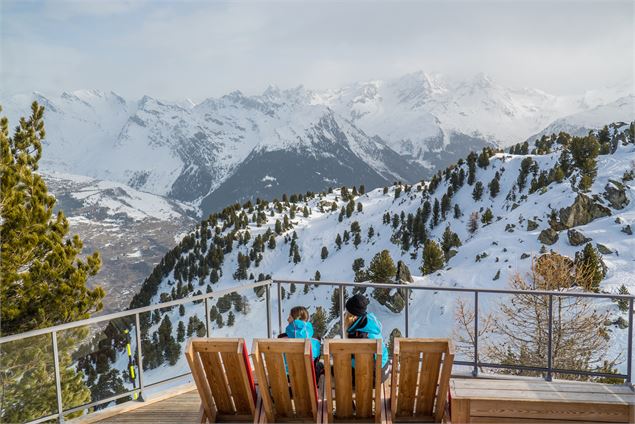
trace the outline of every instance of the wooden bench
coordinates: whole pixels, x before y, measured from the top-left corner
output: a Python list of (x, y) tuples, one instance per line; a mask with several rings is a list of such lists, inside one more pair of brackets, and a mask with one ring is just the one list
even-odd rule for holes
[(529, 380), (459, 378), (451, 380), (450, 386), (451, 402), (451, 424), (468, 423), (537, 423), (542, 422), (551, 423), (571, 423), (590, 422), (635, 423), (635, 392), (627, 386), (567, 381), (552, 382)]

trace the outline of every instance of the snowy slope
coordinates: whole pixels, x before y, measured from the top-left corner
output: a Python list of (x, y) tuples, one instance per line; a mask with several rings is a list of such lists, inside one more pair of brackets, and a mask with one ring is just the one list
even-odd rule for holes
[[(137, 297), (131, 306), (158, 303), (172, 297), (176, 287), (183, 286), (186, 293), (224, 290), (250, 282), (260, 274), (272, 276), (277, 279), (311, 280), (319, 270), (323, 281), (352, 281), (355, 276), (351, 266), (355, 258), (363, 258), (367, 267), (375, 254), (386, 249), (395, 261), (402, 260), (415, 275), (421, 275), (422, 245), (411, 245), (403, 251), (399, 230), (401, 225), (384, 224), (384, 215), (397, 216), (415, 214), (425, 201), (440, 200), (453, 180), (442, 177), (437, 188), (430, 194), (427, 183), (410, 186), (397, 185), (355, 196), (354, 203), (362, 203), (362, 209), (340, 219), (340, 208), (347, 204), (340, 189), (302, 199), (294, 198), (295, 203), (261, 204), (262, 210), (248, 206), (214, 215), (184, 239), (175, 251), (179, 266), (166, 258), (144, 285), (143, 296)], [(528, 191), (531, 180), (543, 171), (550, 171), (558, 162), (562, 148), (554, 144), (552, 153), (541, 155), (514, 155), (499, 153), (492, 156), (485, 168), (476, 167), (476, 181), (484, 184), (485, 188), (482, 198), (475, 201), (472, 194), (474, 186), (464, 182), (451, 197), (452, 206), (459, 205), (462, 215), (456, 218), (452, 210), (436, 226), (430, 227), (430, 218), (426, 224), (427, 236), (439, 242), (447, 225), (460, 237), (462, 245), (441, 271), (426, 276), (415, 276), (415, 284), (444, 287), (508, 288), (511, 276), (529, 272), (532, 260), (546, 248), (572, 258), (585, 246), (573, 246), (567, 240), (567, 230), (560, 230), (558, 242), (546, 247), (538, 240), (539, 232), (548, 228), (551, 211), (571, 206), (580, 193), (570, 181), (553, 182), (532, 192)], [(627, 173), (635, 171), (635, 145), (632, 135), (625, 135), (628, 125), (622, 125), (612, 133), (616, 143), (615, 153), (598, 156), (596, 180), (586, 196), (609, 210), (610, 214), (574, 228), (591, 239), (593, 246), (600, 244), (612, 251), (601, 255), (608, 272), (600, 285), (601, 291), (614, 292), (622, 285), (635, 294), (635, 237), (624, 230), (627, 225), (635, 226), (635, 182)], [(458, 298), (471, 302), (473, 297), (446, 292), (414, 291), (410, 302), (410, 336), (432, 337), (453, 336)], [(250, 290), (242, 292), (250, 306), (244, 314), (231, 308), (237, 324), (228, 326), (229, 311), (221, 313), (223, 324), (212, 321), (212, 336), (264, 337), (266, 331), (264, 298)], [(306, 305), (313, 314), (318, 306), (330, 310), (333, 289), (329, 287), (286, 287), (282, 316), (294, 305)], [(221, 246), (221, 239), (233, 234), (232, 248), (222, 247), (224, 260), (219, 267), (220, 281), (213, 283), (201, 268), (214, 248)], [(372, 299), (370, 308), (383, 322), (383, 336), (387, 338), (394, 327), (404, 332), (404, 317)], [(249, 255), (257, 237), (272, 234), (277, 245), (269, 246), (266, 238), (261, 252), (256, 248), (253, 258), (262, 255), (258, 265), (253, 260), (246, 270), (247, 280), (233, 276), (238, 269), (238, 255)], [(192, 315), (204, 320), (203, 304), (189, 304), (181, 317), (177, 308), (164, 312), (160, 318), (170, 317), (175, 337), (177, 322), (187, 323)], [(188, 371), (186, 361), (181, 357), (175, 366), (161, 365), (145, 373), (153, 381)], [(624, 185), (625, 207), (612, 207), (605, 197), (606, 185), (615, 180)], [(612, 324), (607, 328), (612, 341), (610, 355), (624, 354), (626, 347), (626, 330)], [(466, 226), (471, 212), (482, 214), (488, 208), (493, 212), (494, 220), (471, 234)], [(521, 162), (530, 157), (536, 164), (535, 171), (530, 171), (525, 189), (518, 190), (517, 181)], [(355, 247), (352, 237), (338, 249), (334, 241), (346, 231), (352, 234), (352, 222), (358, 222), (361, 228), (361, 243)], [(601, 300), (592, 305), (600, 311), (608, 311), (612, 320), (625, 317), (614, 302)], [(480, 299), (483, 314), (495, 309), (506, 297), (483, 294)], [(292, 207), (298, 210), (290, 220), (292, 227), (275, 234), (276, 221), (290, 215)], [(493, 198), (487, 187), (497, 171), (500, 175), (500, 193)], [(295, 262), (290, 254), (292, 240), (296, 238), (300, 260)], [(158, 323), (148, 327), (147, 338), (158, 329)], [(528, 220), (534, 221), (538, 226), (528, 231)], [(247, 225), (237, 229), (235, 223), (244, 219)], [(321, 251), (325, 245), (329, 255), (322, 260)], [(451, 172), (469, 169), (464, 163)], [(338, 320), (334, 319), (328, 324), (331, 330)], [(370, 227), (375, 230), (372, 238), (367, 234)], [(263, 213), (259, 222), (254, 222), (259, 212)], [(617, 368), (625, 372), (623, 361)], [(201, 237), (209, 229), (210, 237)], [(243, 242), (248, 231), (249, 239)]]

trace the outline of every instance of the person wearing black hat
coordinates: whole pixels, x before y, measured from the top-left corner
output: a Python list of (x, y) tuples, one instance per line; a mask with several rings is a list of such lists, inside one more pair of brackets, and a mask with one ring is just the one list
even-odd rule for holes
[(357, 338), (382, 339), (382, 382), (388, 377), (388, 365), (389, 357), (387, 348), (381, 333), (382, 329), (382, 325), (374, 314), (367, 311), (369, 300), (364, 296), (360, 294), (356, 294), (348, 299), (345, 306), (347, 312), (345, 318), (346, 332), (347, 338)]

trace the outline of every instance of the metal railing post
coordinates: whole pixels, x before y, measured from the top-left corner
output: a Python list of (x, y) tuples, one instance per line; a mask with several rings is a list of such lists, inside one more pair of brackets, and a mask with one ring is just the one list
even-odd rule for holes
[(627, 362), (627, 377), (626, 382), (630, 384), (634, 381), (632, 377), (633, 373), (632, 365), (633, 355), (633, 344), (634, 306), (634, 301), (632, 297), (629, 301), (628, 331), (627, 354), (628, 355)]
[(478, 291), (475, 291), (474, 294), (474, 361), (472, 373), (473, 376), (476, 377), (478, 376), (478, 334), (479, 330), (478, 323), (479, 318), (478, 317), (478, 312), (479, 302)]
[(139, 313), (136, 313), (135, 316), (136, 330), (137, 352), (137, 357), (138, 373), (140, 393), (138, 399), (140, 401), (144, 401), (144, 387), (143, 364), (142, 348), (141, 337), (141, 330)]
[(57, 332), (55, 331), (51, 332), (52, 338), (53, 355), (54, 363), (54, 370), (56, 390), (56, 395), (58, 415), (58, 422), (63, 424), (64, 420), (63, 407), (62, 396), (61, 381), (60, 372), (59, 357), (57, 336)]
[(553, 296), (549, 294), (549, 301), (548, 314), (549, 312), (548, 321), (548, 330), (547, 353), (547, 372), (545, 380), (550, 381), (552, 380), (552, 337), (553, 315)]
[(339, 287), (339, 300), (340, 318), (341, 334), (341, 338), (344, 339), (345, 338), (344, 317), (344, 286), (340, 284)]
[(404, 289), (405, 297), (405, 337), (409, 337), (409, 295), (410, 291), (408, 289)]
[(277, 286), (278, 306), (278, 316), (279, 334), (282, 334), (282, 328), (283, 330), (282, 323), (282, 296), (281, 283), (277, 281)]
[(209, 313), (210, 313), (208, 301), (209, 298), (205, 298), (204, 300), (205, 316), (206, 336), (208, 339), (210, 336), (210, 322)]
[(271, 314), (271, 309), (270, 288), (270, 284), (265, 285), (266, 305), (266, 309), (267, 315), (266, 313), (267, 323), (267, 330), (268, 338), (272, 338)]

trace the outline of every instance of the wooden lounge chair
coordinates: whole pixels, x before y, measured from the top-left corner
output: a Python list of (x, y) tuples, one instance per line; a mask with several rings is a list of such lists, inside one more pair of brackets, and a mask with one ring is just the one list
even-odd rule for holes
[[(326, 340), (323, 349), (323, 353), (325, 365), (325, 406), (323, 406), (322, 422), (329, 423), (336, 421), (354, 422), (381, 422), (385, 420), (385, 405), (381, 378), (382, 348), (381, 339), (345, 339), (343, 340)], [(355, 368), (352, 367), (352, 358), (354, 354)], [(353, 371), (355, 375), (355, 385), (353, 388)]]
[(230, 339), (226, 338), (218, 339), (194, 338), (189, 341), (185, 353), (199, 394), (202, 402), (201, 422), (252, 422), (257, 419), (256, 396), (255, 387), (246, 346), (244, 339)]
[(399, 422), (441, 422), (445, 412), (450, 379), (454, 357), (454, 349), (451, 339), (426, 339), (394, 338), (394, 347), (390, 393), (390, 407), (387, 413), (388, 421)]
[(292, 421), (297, 422), (319, 422), (318, 414), (321, 409), (321, 391), (316, 384), (314, 364), (311, 349), (311, 343), (309, 339), (254, 339), (252, 349), (252, 359), (258, 382), (259, 392), (262, 403), (262, 409), (258, 422)]

